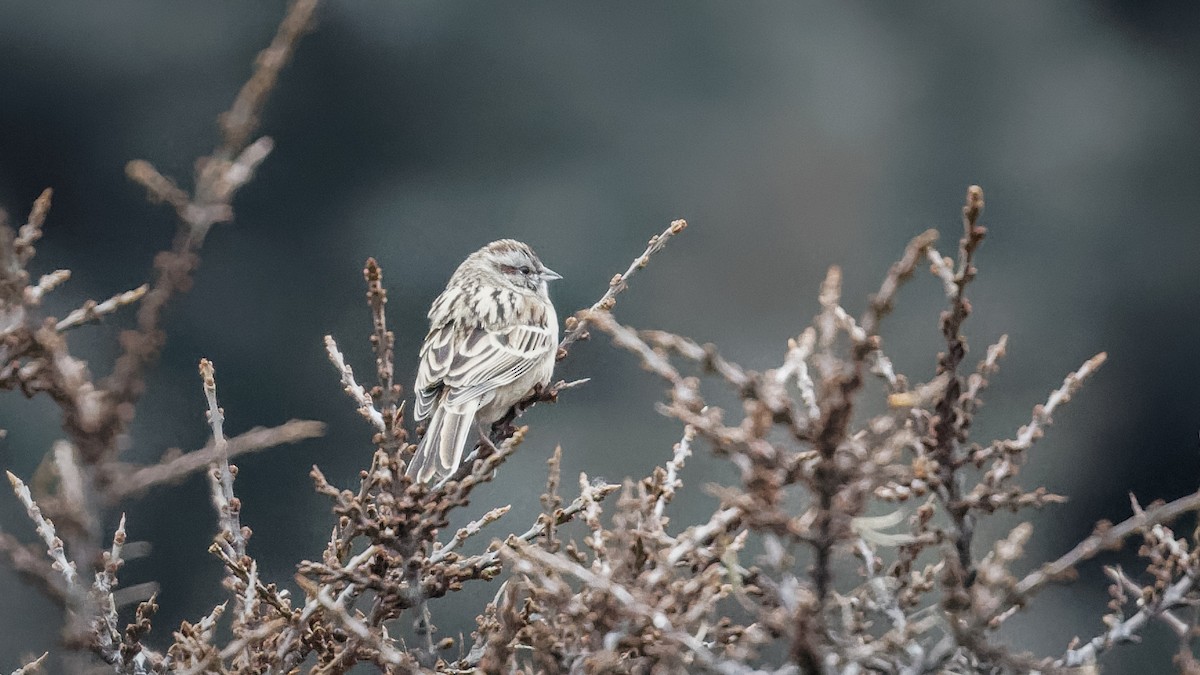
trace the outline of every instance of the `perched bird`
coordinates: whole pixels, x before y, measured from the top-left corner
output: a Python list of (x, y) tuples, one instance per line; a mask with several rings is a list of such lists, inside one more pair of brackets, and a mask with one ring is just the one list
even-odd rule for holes
[(528, 245), (507, 238), (492, 242), (465, 258), (427, 314), (431, 325), (422, 347), (415, 387), (417, 399), (413, 418), (430, 421), (407, 468), (407, 475), (423, 483), (435, 475), (446, 476), (457, 470), (472, 428), (486, 436), (486, 426), (498, 420), (537, 386), (549, 383), (555, 361), (559, 333), (556, 313), (548, 294), (547, 282), (562, 277), (545, 266)]

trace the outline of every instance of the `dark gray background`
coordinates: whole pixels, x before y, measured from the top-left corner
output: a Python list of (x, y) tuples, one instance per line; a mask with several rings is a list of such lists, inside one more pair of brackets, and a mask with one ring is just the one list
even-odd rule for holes
[[(1034, 451), (1022, 477), (1073, 497), (1036, 521), (1033, 560), (1056, 556), (1089, 532), (1094, 518), (1125, 518), (1129, 490), (1145, 499), (1180, 496), (1196, 488), (1200, 393), (1196, 191), (1200, 184), (1197, 4), (1106, 2), (749, 4), (330, 2), (273, 95), (262, 126), (278, 147), (236, 202), (237, 221), (211, 234), (194, 291), (173, 304), (164, 319), (171, 336), (135, 425), (129, 458), (151, 462), (167, 447), (199, 448), (208, 435), (195, 363), (203, 355), (215, 361), (230, 433), (301, 416), (330, 423), (328, 438), (244, 459), (237, 487), (265, 577), (289, 583), (295, 560), (318, 555), (331, 523), (306, 474), (316, 462), (336, 484), (351, 485), (370, 456), (369, 433), (343, 396), (321, 348), (321, 335), (334, 333), (361, 374), (371, 372), (360, 265), (374, 255), (385, 269), (402, 375), (410, 380), (428, 306), (460, 258), (489, 240), (507, 235), (529, 241), (564, 278), (552, 291), (561, 316), (592, 302), (653, 234), (680, 216), (693, 226), (647, 269), (617, 308), (622, 320), (711, 340), (748, 367), (769, 367), (816, 311), (816, 289), (828, 264), (844, 266), (849, 308), (856, 313), (909, 236), (936, 225), (951, 250), (965, 186), (981, 183), (989, 200), (969, 334), (975, 358), (1004, 331), (1011, 348), (977, 424), (982, 439), (1011, 434), (1065, 374), (1100, 349), (1111, 359)], [(283, 3), (7, 0), (0, 5), (0, 204), (19, 219), (43, 186), (57, 190), (35, 272), (68, 266), (75, 276), (49, 303), (53, 313), (138, 285), (175, 230), (171, 212), (150, 204), (122, 174), (125, 161), (142, 157), (186, 184), (194, 160), (216, 142), (214, 118), (232, 99), (283, 12)], [(663, 387), (601, 338), (578, 348), (560, 375), (593, 378), (593, 384), (529, 415), (530, 440), (465, 515), (512, 501), (514, 510), (493, 534), (525, 529), (536, 512), (546, 457), (561, 442), (569, 496), (579, 471), (612, 479), (642, 474), (665, 459), (680, 429), (651, 409)], [(199, 478), (128, 504), (130, 538), (153, 542), (152, 556), (128, 564), (122, 581), (163, 583), (153, 644), (221, 600), (219, 564), (205, 552), (215, 523)], [(1072, 636), (1099, 632), (1105, 584), (1094, 564), (1072, 590), (1047, 593), (1007, 634), (1023, 648), (1058, 654)], [(886, 348), (915, 380), (929, 377), (938, 345), (939, 284), (921, 273), (885, 326)], [(57, 618), (35, 594), (1, 570), (0, 670), (14, 668), (19, 654), (53, 648)], [(29, 477), (59, 432), (52, 404), (0, 397), (0, 465)], [(123, 316), (72, 334), (72, 346), (101, 375), (110, 369)], [(685, 472), (677, 524), (711, 505), (699, 486), (729, 474), (702, 451)], [(468, 631), (493, 586), (479, 585), (434, 612), (446, 632)], [(1127, 650), (1112, 670), (1168, 667), (1171, 644), (1154, 625), (1146, 647)], [(33, 536), (14, 499), (0, 497), (0, 523), (8, 532)], [(1013, 523), (1003, 516), (984, 525), (985, 537)]]

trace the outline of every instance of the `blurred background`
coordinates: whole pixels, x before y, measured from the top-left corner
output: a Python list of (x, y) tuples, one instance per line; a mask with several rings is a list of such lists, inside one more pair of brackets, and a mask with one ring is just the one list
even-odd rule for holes
[[(401, 376), (411, 382), (428, 306), (464, 255), (496, 237), (525, 239), (565, 278), (552, 289), (561, 316), (588, 305), (670, 219), (687, 218), (691, 226), (634, 281), (616, 313), (633, 326), (663, 328), (721, 345), (726, 356), (753, 368), (770, 367), (817, 310), (816, 291), (828, 265), (843, 266), (848, 309), (857, 314), (909, 237), (936, 226), (949, 253), (960, 231), (959, 210), (968, 183), (985, 187), (987, 227), (968, 325), (972, 362), (1004, 332), (1011, 345), (976, 425), (979, 440), (1012, 435), (1065, 374), (1102, 349), (1111, 357), (1034, 450), (1020, 480), (1072, 496), (1070, 502), (1038, 518), (1027, 567), (1065, 552), (1101, 518), (1126, 518), (1130, 491), (1143, 500), (1177, 497), (1196, 489), (1200, 464), (1200, 232), (1195, 201), (1200, 182), (1200, 4), (1098, 0), (1096, 2), (773, 3), (447, 3), (329, 1), (271, 98), (262, 126), (278, 147), (235, 203), (237, 219), (210, 234), (193, 292), (174, 301), (164, 319), (170, 338), (139, 411), (127, 459), (152, 463), (168, 448), (198, 449), (209, 437), (196, 363), (202, 355), (215, 361), (230, 434), (299, 417), (328, 422), (326, 438), (241, 459), (237, 488), (264, 577), (290, 584), (295, 561), (319, 555), (331, 524), (325, 500), (312, 493), (308, 470), (318, 463), (333, 483), (350, 487), (370, 458), (370, 433), (342, 393), (320, 340), (333, 333), (361, 374), (372, 368), (361, 269), (367, 255), (384, 267)], [(0, 6), (0, 205), (19, 220), (44, 186), (56, 193), (34, 272), (69, 267), (74, 276), (49, 302), (54, 315), (141, 284), (176, 228), (173, 215), (124, 178), (123, 164), (140, 157), (189, 186), (193, 161), (216, 143), (215, 117), (230, 103), (283, 13), (284, 3), (5, 0)], [(573, 476), (638, 477), (667, 459), (681, 429), (652, 410), (662, 385), (599, 337), (576, 348), (558, 375), (592, 383), (528, 414), (530, 439), (463, 516), (510, 502), (515, 508), (491, 534), (524, 530), (536, 515), (545, 463), (556, 443), (564, 446), (564, 494), (577, 494)], [(130, 538), (153, 543), (152, 554), (126, 565), (122, 583), (161, 582), (153, 645), (222, 600), (219, 563), (205, 551), (216, 524), (201, 476), (126, 504)], [(1094, 563), (1075, 586), (1047, 593), (1007, 629), (1006, 638), (1041, 655), (1060, 654), (1071, 637), (1099, 633), (1106, 583)], [(899, 369), (918, 381), (930, 377), (939, 343), (940, 285), (923, 272), (904, 291), (882, 334)], [(18, 655), (55, 648), (58, 617), (45, 601), (1, 569), (0, 670), (16, 668)], [(52, 403), (0, 396), (0, 466), (29, 477), (60, 432)], [(700, 487), (731, 476), (702, 449), (685, 471), (674, 522), (684, 525), (713, 506)], [(72, 347), (99, 375), (109, 372), (128, 312), (71, 334)], [(1162, 672), (1175, 643), (1163, 626), (1151, 626), (1143, 646), (1119, 649), (1106, 672)], [(467, 633), (495, 586), (483, 583), (433, 608), (443, 634)], [(0, 494), (0, 527), (24, 537), (34, 536), (15, 500)], [(981, 528), (986, 539), (1016, 522), (1000, 515)]]

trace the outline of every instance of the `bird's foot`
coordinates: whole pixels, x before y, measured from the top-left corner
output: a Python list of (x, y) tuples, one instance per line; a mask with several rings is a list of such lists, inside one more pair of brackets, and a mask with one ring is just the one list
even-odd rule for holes
[(481, 456), (493, 454), (497, 452), (496, 446), (491, 439), (488, 433), (481, 427), (477, 427), (480, 441)]

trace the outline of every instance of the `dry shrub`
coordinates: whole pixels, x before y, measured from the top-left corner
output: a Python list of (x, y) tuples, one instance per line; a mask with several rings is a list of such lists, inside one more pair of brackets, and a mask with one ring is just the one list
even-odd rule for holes
[[(30, 396), (48, 395), (61, 409), (64, 436), (46, 459), (55, 479), (33, 490), (10, 472), (9, 477), (40, 538), (34, 545), (0, 532), (0, 554), (21, 576), (65, 610), (64, 648), (93, 655), (119, 673), (343, 673), (360, 663), (388, 673), (457, 672), (973, 673), (1093, 670), (1099, 657), (1158, 619), (1178, 635), (1180, 672), (1198, 672), (1191, 650), (1198, 601), (1195, 535), (1176, 537), (1166, 523), (1200, 507), (1200, 493), (1142, 508), (1121, 524), (1102, 523), (1075, 549), (1021, 577), (1012, 571), (1032, 530), (1025, 521), (996, 541), (977, 541), (976, 523), (999, 509), (1024, 513), (1061, 501), (1060, 496), (1018, 483), (1020, 468), (1056, 412), (1105, 360), (1098, 354), (1065, 379), (1012, 438), (983, 442), (972, 439), (972, 418), (1007, 346), (1003, 336), (970, 368), (963, 333), (976, 254), (985, 237), (982, 190), (968, 189), (955, 259), (942, 256), (932, 230), (911, 240), (857, 320), (841, 304), (841, 270), (832, 268), (820, 290), (821, 312), (788, 344), (777, 367), (756, 373), (725, 359), (717, 349), (665, 331), (632, 329), (612, 315), (618, 293), (687, 224), (678, 220), (656, 237), (592, 307), (567, 318), (559, 359), (592, 329), (603, 333), (667, 385), (659, 411), (683, 427), (670, 461), (644, 478), (610, 486), (579, 476), (577, 497), (563, 498), (558, 451), (551, 460), (542, 513), (530, 526), (480, 547), (477, 534), (509, 510), (496, 508), (450, 534), (447, 523), (520, 445), (527, 429), (513, 426), (514, 415), (583, 383), (561, 381), (527, 399), (482, 440), (455, 474), (436, 484), (413, 484), (403, 471), (413, 447), (405, 423), (402, 388), (396, 384), (382, 270), (372, 259), (364, 266), (375, 366), (371, 385), (360, 384), (332, 336), (325, 345), (341, 383), (369, 427), (375, 451), (357, 487), (335, 487), (314, 467), (314, 486), (332, 502), (331, 539), (320, 554), (297, 565), (298, 596), (265, 578), (246, 545), (253, 532), (241, 522), (232, 457), (323, 433), (318, 422), (293, 421), (226, 439), (212, 363), (199, 364), (213, 442), (200, 450), (136, 468), (120, 461), (120, 449), (143, 389), (143, 372), (165, 343), (159, 315), (171, 298), (189, 288), (207, 230), (232, 218), (231, 198), (272, 150), (270, 138), (252, 140), (265, 99), (312, 17), (315, 0), (296, 0), (230, 111), (221, 116), (222, 143), (199, 162), (191, 194), (141, 160), (129, 163), (128, 175), (176, 211), (181, 226), (173, 248), (156, 257), (152, 282), (56, 319), (40, 312), (41, 299), (70, 275), (63, 269), (33, 280), (27, 270), (51, 202), (46, 190), (18, 230), (0, 224), (0, 387)], [(154, 648), (146, 640), (157, 606), (152, 587), (119, 588), (126, 543), (125, 518), (111, 538), (101, 535), (97, 515), (124, 499), (206, 469), (220, 528), (209, 550), (223, 562), (229, 599)], [(1098, 634), (1048, 658), (1019, 653), (996, 639), (996, 631), (1049, 584), (1069, 581), (1078, 563), (1139, 536), (1145, 569), (1135, 574), (1109, 567), (1111, 603)], [(879, 333), (901, 285), (926, 266), (945, 290), (946, 308), (938, 319), (944, 344), (930, 380), (916, 382), (894, 370)], [(732, 464), (738, 481), (713, 488), (720, 503), (706, 519), (676, 523), (667, 514), (697, 444)], [(137, 305), (136, 326), (121, 335), (122, 354), (109, 377), (97, 380), (67, 347), (70, 330), (129, 305)], [(471, 645), (437, 637), (431, 607), (437, 599), (483, 581), (495, 584), (494, 599), (481, 609)], [(705, 403), (713, 387), (728, 387), (741, 401), (740, 412)], [(868, 418), (859, 407), (873, 396), (884, 399), (883, 413)], [(125, 623), (118, 610), (132, 598), (138, 604)], [(33, 672), (39, 659), (14, 672)]]

